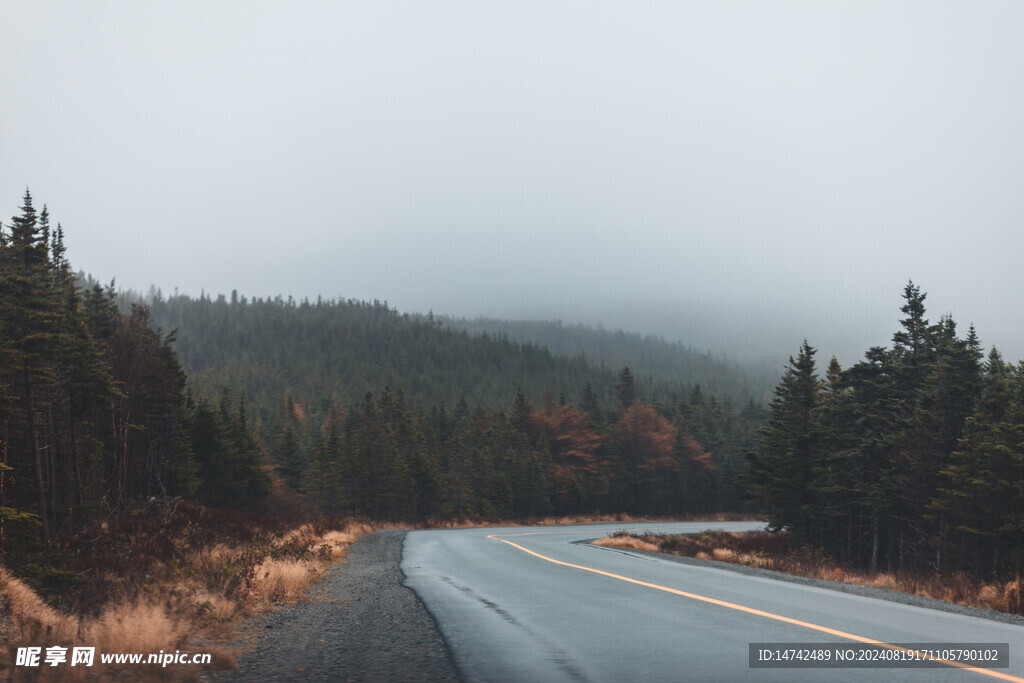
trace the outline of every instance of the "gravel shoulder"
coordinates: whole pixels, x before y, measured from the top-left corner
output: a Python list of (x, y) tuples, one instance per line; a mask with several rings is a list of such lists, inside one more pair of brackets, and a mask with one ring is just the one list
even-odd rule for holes
[(279, 609), (253, 620), (248, 626), (249, 636), (257, 641), (253, 650), (238, 657), (236, 670), (207, 676), (210, 681), (266, 681), (321, 680), (344, 681), (460, 681), (447, 647), (432, 617), (412, 590), (403, 585), (404, 575), (399, 567), (406, 531), (382, 531), (360, 537), (350, 549), (346, 564), (337, 564), (307, 592), (307, 601)]

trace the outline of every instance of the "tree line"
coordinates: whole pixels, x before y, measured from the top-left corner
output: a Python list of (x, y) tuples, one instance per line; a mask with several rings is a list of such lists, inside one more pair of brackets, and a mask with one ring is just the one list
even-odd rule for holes
[[(723, 411), (696, 391), (688, 400), (656, 405), (641, 402), (629, 367), (619, 372), (616, 406), (602, 409), (588, 385), (577, 404), (549, 396), (538, 406), (519, 393), (509, 409), (470, 407), (462, 400), (449, 410), (443, 404), (420, 410), (407, 401), (402, 391), (388, 388), (349, 406), (333, 406), (322, 422), (313, 421), (291, 398), (265, 435), (275, 467), (291, 490), (303, 492), (323, 515), (358, 514), (377, 519), (480, 518), (521, 519), (548, 515), (625, 512), (644, 516), (730, 510), (741, 503), (733, 469), (737, 460), (717, 457), (696, 439), (693, 426), (724, 420)], [(736, 454), (752, 445), (761, 413), (748, 405), (752, 413), (727, 418), (747, 424), (746, 442), (729, 426), (719, 423), (719, 430), (730, 430)]]
[(67, 259), (63, 226), (52, 227), (46, 206), (38, 213), (27, 190), (18, 214), (0, 228), (0, 554), (24, 560), (47, 548), (66, 547), (83, 522), (166, 496), (180, 496), (212, 506), (413, 520), (458, 516), (505, 518), (584, 512), (655, 514), (734, 509), (741, 504), (737, 478), (764, 411), (755, 401), (705, 395), (699, 385), (673, 385), (589, 365), (583, 357), (559, 357), (534, 344), (512, 342), (504, 335), (456, 333), (428, 317), (399, 315), (384, 304), (334, 301), (155, 296), (146, 304), (128, 301), (114, 289), (75, 276)]
[[(30, 192), (25, 191), (20, 213), (0, 228), (0, 553), (24, 557), (50, 546), (56, 537), (66, 535), (84, 521), (156, 497), (171, 495), (195, 496), (230, 474), (241, 472), (263, 496), (270, 481), (242, 414), (223, 406), (215, 410), (206, 400), (192, 401), (186, 394), (186, 378), (172, 346), (174, 337), (152, 327), (146, 306), (133, 306), (126, 314), (119, 310), (113, 285), (80, 288), (66, 257), (63, 226), (52, 227), (46, 206), (37, 213)], [(206, 428), (217, 433), (207, 438)]]
[[(317, 510), (406, 518), (470, 514), (494, 517), (572, 512), (637, 511), (641, 506), (617, 463), (616, 429), (623, 410), (619, 393), (623, 373), (595, 364), (578, 352), (565, 357), (529, 341), (513, 341), (504, 331), (471, 333), (448, 328), (439, 317), (400, 314), (383, 303), (328, 299), (248, 298), (235, 292), (228, 296), (168, 296), (154, 289), (146, 299), (154, 321), (176, 331), (175, 344), (195, 394), (223, 400), (224, 392), (245, 397), (251, 423), (279, 482)], [(737, 479), (765, 412), (752, 393), (716, 396), (678, 378), (689, 363), (701, 377), (734, 383), (735, 371), (676, 349), (671, 373), (628, 373), (630, 386), (662, 417), (679, 426), (709, 453), (711, 466), (670, 505), (660, 499), (653, 507), (682, 511), (742, 509), (745, 505)], [(518, 407), (551, 419), (550, 406), (560, 406), (562, 418), (580, 425), (592, 420), (601, 446), (596, 458), (606, 482), (600, 485), (558, 462), (558, 453), (549, 454), (550, 430), (565, 426), (556, 420), (543, 429), (531, 427), (528, 418), (510, 422)], [(502, 477), (502, 467), (520, 472), (507, 483), (494, 484), (492, 475)], [(553, 495), (555, 479), (578, 493)], [(121, 300), (125, 310), (140, 297), (125, 295)], [(674, 349), (655, 345), (666, 362)], [(536, 482), (540, 493), (526, 493), (529, 482)], [(411, 502), (395, 492), (408, 490)], [(368, 504), (370, 491), (382, 492)], [(406, 444), (392, 444), (400, 433)], [(604, 335), (616, 345), (617, 335)]]
[(833, 357), (821, 378), (817, 371), (814, 348), (805, 341), (777, 386), (759, 448), (751, 457), (745, 481), (756, 504), (767, 513), (774, 529), (788, 529), (801, 540), (822, 546), (838, 559), (871, 569), (952, 571), (965, 569), (979, 574), (1020, 573), (1024, 559), (1024, 364), (1008, 365), (994, 347), (985, 356), (973, 326), (961, 337), (950, 315), (932, 325), (925, 316), (925, 294), (911, 282), (904, 287), (901, 327), (893, 336), (891, 348), (872, 347), (861, 361), (844, 370)]

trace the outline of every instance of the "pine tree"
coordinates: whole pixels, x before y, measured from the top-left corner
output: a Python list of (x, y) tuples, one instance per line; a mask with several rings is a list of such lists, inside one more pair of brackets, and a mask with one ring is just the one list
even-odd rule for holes
[(634, 378), (628, 365), (621, 370), (616, 387), (616, 396), (619, 402), (619, 408), (624, 411), (634, 405), (637, 401), (637, 393)]
[(58, 223), (51, 242), (51, 262), (53, 279), (60, 296), (59, 323), (60, 345), (57, 358), (59, 395), (51, 398), (51, 408), (58, 426), (66, 428), (66, 433), (53, 444), (53, 451), (61, 450), (64, 471), (65, 507), (70, 509), (85, 510), (88, 486), (88, 469), (80, 452), (91, 440), (95, 429), (90, 418), (97, 410), (109, 412), (112, 402), (119, 394), (113, 383), (112, 372), (89, 328), (83, 308), (83, 299), (65, 255), (63, 227)]
[(277, 471), (288, 486), (294, 490), (298, 490), (300, 486), (302, 470), (299, 454), (299, 442), (295, 427), (289, 423), (285, 428), (276, 449), (276, 455)]
[(974, 412), (975, 403), (981, 392), (982, 375), (980, 361), (981, 355), (973, 329), (967, 341), (957, 338), (955, 321), (946, 315), (933, 332), (935, 353), (917, 390), (915, 410), (902, 447), (900, 461), (908, 480), (901, 497), (905, 534), (915, 539), (912, 545), (916, 559), (929, 562), (940, 572), (943, 565), (940, 538), (945, 534), (945, 512), (934, 507), (931, 514), (926, 509), (941, 484), (940, 472), (946, 468), (963, 432), (965, 420)]
[(0, 316), (8, 342), (9, 364), (7, 371), (9, 386), (20, 410), (17, 416), (25, 427), (23, 440), (16, 450), (30, 454), (28, 462), (13, 464), (16, 471), (21, 465), (31, 468), (35, 491), (35, 502), (43, 544), (48, 544), (51, 536), (51, 507), (47, 500), (48, 488), (40, 440), (41, 430), (41, 403), (56, 379), (54, 367), (55, 351), (60, 345), (58, 338), (59, 328), (58, 293), (53, 285), (47, 240), (34, 209), (30, 192), (26, 189), (20, 215), (12, 218), (2, 260), (3, 271), (0, 277)]
[(775, 392), (768, 424), (762, 433), (762, 443), (751, 460), (746, 481), (755, 501), (768, 516), (770, 527), (775, 530), (787, 528), (798, 538), (807, 541), (815, 536), (815, 520), (820, 511), (815, 496), (816, 478), (821, 456), (821, 448), (817, 411), (819, 400), (820, 384), (815, 371), (814, 350), (805, 339), (795, 360), (791, 356), (787, 368)]
[(587, 382), (581, 397), (580, 405), (580, 409), (589, 415), (591, 423), (595, 428), (600, 429), (604, 426), (604, 417), (601, 410), (599, 402), (590, 382)]
[(244, 395), (239, 398), (237, 411), (233, 419), (228, 421), (237, 459), (232, 465), (231, 480), (237, 491), (237, 499), (232, 506), (257, 510), (261, 509), (270, 489), (270, 479), (264, 464), (263, 452), (255, 437), (249, 419)]
[(312, 481), (310, 487), (315, 493), (321, 513), (327, 516), (333, 516), (341, 514), (349, 508), (349, 502), (343, 488), (344, 472), (342, 439), (337, 420), (332, 418), (328, 422), (326, 439), (321, 432), (318, 442), (313, 467), (310, 473)]
[(904, 289), (904, 304), (900, 309), (907, 317), (901, 320), (902, 330), (894, 334), (893, 339), (895, 352), (901, 356), (907, 355), (915, 359), (919, 359), (927, 355), (930, 350), (931, 329), (925, 316), (925, 309), (924, 302), (927, 295), (921, 292), (919, 287), (910, 280)]
[(1002, 360), (997, 350), (992, 348), (985, 367), (983, 387), (973, 415), (966, 420), (962, 436), (941, 474), (942, 480), (929, 509), (947, 522), (941, 533), (941, 543), (952, 563), (980, 574), (991, 572), (1019, 573), (1024, 565), (1024, 491), (1024, 387), (1020, 384), (1024, 374), (1023, 368), (1011, 369)]

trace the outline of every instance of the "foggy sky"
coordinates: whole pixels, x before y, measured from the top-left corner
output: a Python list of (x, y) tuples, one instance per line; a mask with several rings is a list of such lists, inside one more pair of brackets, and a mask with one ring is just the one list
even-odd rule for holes
[(4, 95), (0, 118), (0, 221), (15, 214), (26, 185), (65, 227), (71, 263), (105, 281), (140, 290), (333, 297), (386, 300), (398, 310), (510, 317), (553, 317), (657, 333), (730, 352), (794, 352), (802, 338), (849, 363), (872, 344), (887, 344), (897, 324), (902, 286), (911, 278), (927, 292), (930, 318), (949, 313), (1014, 359), (1024, 356), (1021, 310), (1024, 203), (1024, 4), (1017, 2), (422, 2), (374, 2), (10, 2), (0, 7), (0, 73)]

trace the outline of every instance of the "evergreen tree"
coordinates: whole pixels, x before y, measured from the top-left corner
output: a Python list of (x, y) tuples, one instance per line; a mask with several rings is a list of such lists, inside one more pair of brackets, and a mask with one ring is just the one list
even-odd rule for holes
[(924, 302), (927, 295), (921, 292), (919, 287), (910, 280), (904, 289), (904, 304), (900, 309), (907, 317), (899, 321), (904, 328), (893, 335), (894, 351), (900, 356), (908, 356), (916, 361), (920, 360), (930, 353), (930, 340), (932, 331), (925, 316), (925, 309)]
[(618, 381), (616, 388), (616, 395), (618, 399), (620, 409), (625, 410), (634, 405), (637, 401), (637, 393), (634, 378), (628, 366), (625, 366), (619, 374)]
[(54, 367), (55, 356), (63, 341), (59, 337), (59, 306), (57, 292), (53, 284), (47, 239), (34, 209), (30, 192), (26, 190), (21, 208), (21, 214), (12, 218), (4, 250), (0, 280), (0, 315), (7, 338), (9, 365), (5, 368), (11, 393), (16, 399), (14, 416), (25, 429), (17, 428), (14, 433), (22, 437), (10, 454), (19, 452), (29, 454), (26, 462), (13, 461), (13, 469), (31, 468), (36, 510), (40, 524), (41, 538), (44, 544), (49, 544), (51, 532), (51, 508), (48, 504), (48, 477), (44, 475), (44, 455), (41, 442), (41, 408), (56, 379)]
[(188, 434), (191, 451), (198, 465), (200, 483), (199, 488), (200, 502), (215, 507), (224, 506), (259, 510), (269, 492), (269, 480), (261, 465), (260, 453), (250, 431), (243, 401), (239, 403), (238, 412), (232, 417), (225, 396), (218, 409), (202, 398), (193, 406), (188, 422)]
[(906, 484), (905, 475), (896, 462), (895, 453), (902, 442), (899, 409), (901, 399), (898, 389), (894, 355), (881, 347), (872, 347), (865, 355), (865, 359), (846, 370), (838, 387), (843, 393), (832, 414), (832, 443), (835, 465), (833, 484), (840, 486), (846, 495), (845, 528), (847, 532), (844, 556), (876, 569), (891, 536), (892, 511), (898, 500), (900, 488)]
[(330, 419), (326, 425), (327, 435), (320, 434), (312, 467), (309, 473), (310, 479), (309, 489), (314, 493), (321, 513), (327, 516), (336, 516), (348, 511), (350, 504), (343, 486), (345, 475), (342, 451), (343, 447), (337, 419)]
[(1021, 368), (1011, 370), (1002, 360), (997, 350), (993, 348), (986, 363), (983, 388), (973, 416), (966, 420), (962, 436), (941, 474), (942, 480), (929, 509), (947, 523), (941, 530), (941, 547), (946, 549), (951, 563), (979, 574), (994, 572), (1019, 573), (1024, 565), (1024, 464), (1024, 390), (1021, 384), (1024, 373)]
[(755, 501), (768, 516), (770, 528), (777, 530), (787, 528), (803, 541), (814, 538), (816, 516), (819, 511), (816, 498), (817, 479), (821, 450), (817, 413), (821, 387), (815, 371), (814, 350), (805, 339), (795, 360), (791, 356), (787, 368), (775, 393), (768, 424), (762, 433), (762, 444), (751, 460), (747, 481)]
[(277, 446), (275, 454), (275, 460), (278, 472), (288, 486), (294, 490), (300, 490), (302, 470), (299, 451), (300, 445), (295, 426), (288, 424), (284, 429)]
[(580, 409), (589, 415), (592, 424), (597, 428), (603, 427), (604, 420), (597, 397), (590, 382), (588, 382), (585, 387), (581, 398)]

